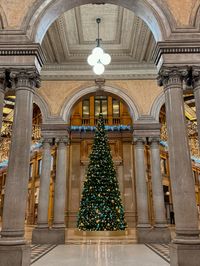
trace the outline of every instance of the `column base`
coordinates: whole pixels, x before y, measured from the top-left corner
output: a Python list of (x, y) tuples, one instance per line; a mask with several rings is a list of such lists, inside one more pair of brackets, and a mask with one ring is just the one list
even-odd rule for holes
[(31, 250), (29, 245), (20, 245), (12, 246), (10, 245), (6, 246), (0, 245), (0, 266), (29, 266), (31, 262)]
[(65, 244), (65, 228), (61, 228), (57, 229), (51, 228), (53, 229), (45, 228), (43, 229), (35, 228), (32, 233), (32, 243), (35, 244)]
[(158, 228), (160, 227), (143, 228), (139, 227), (138, 229), (137, 227), (137, 235), (138, 243), (170, 243), (171, 239), (170, 231), (168, 227), (164, 227)]
[(200, 259), (200, 244), (191, 244), (189, 245), (185, 244), (181, 244), (171, 243), (170, 246), (170, 265), (173, 266), (186, 266), (190, 265), (191, 266), (195, 266), (199, 265)]

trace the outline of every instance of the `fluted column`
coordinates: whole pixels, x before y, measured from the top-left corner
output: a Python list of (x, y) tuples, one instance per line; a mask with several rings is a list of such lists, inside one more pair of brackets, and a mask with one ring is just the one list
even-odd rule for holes
[(0, 133), (1, 131), (2, 126), (3, 112), (3, 107), (4, 99), (5, 95), (6, 83), (5, 71), (0, 71)]
[(28, 189), (29, 173), (30, 151), (32, 128), (33, 95), (35, 87), (39, 87), (39, 81), (38, 74), (33, 70), (28, 71), (24, 70), (11, 73), (12, 84), (16, 91), (16, 98), (14, 112), (14, 118), (13, 122), (11, 142), (7, 176), (6, 178), (5, 193), (3, 218), (0, 245), (16, 245), (25, 243), (24, 236), (24, 227), (26, 203)]
[(52, 138), (44, 138), (43, 141), (43, 149), (42, 164), (42, 168), (40, 180), (40, 187), (39, 196), (38, 207), (38, 211), (37, 228), (47, 228), (49, 227), (48, 222), (48, 216), (49, 196), (50, 183), (51, 167), (51, 152)]
[(195, 103), (196, 111), (197, 122), (198, 132), (198, 136), (199, 146), (200, 144), (200, 67), (198, 67), (194, 66), (192, 70), (192, 81), (194, 92)]
[[(169, 151), (170, 173), (172, 192), (175, 213), (176, 225), (176, 237), (173, 243), (195, 244), (200, 244), (199, 237), (198, 222), (194, 183), (192, 172), (190, 153), (188, 142), (187, 130), (185, 120), (184, 107), (182, 83), (183, 78), (188, 74), (185, 68), (175, 68), (162, 68), (159, 74), (159, 84), (164, 86), (165, 99), (166, 115), (167, 121), (168, 141)], [(175, 259), (172, 259), (172, 265), (175, 265)], [(187, 264), (179, 264), (183, 266)], [(196, 265), (191, 262), (191, 265)]]
[(67, 160), (68, 162), (66, 144), (68, 144), (68, 139), (67, 137), (63, 137), (61, 138), (57, 138), (56, 141), (58, 145), (57, 150), (57, 157), (56, 172), (56, 176), (54, 194), (54, 217), (53, 228), (65, 228), (65, 212), (66, 194), (66, 190), (67, 170)]
[(136, 189), (137, 209), (138, 220), (137, 223), (137, 228), (148, 228), (150, 227), (148, 213), (148, 202), (147, 193), (146, 174), (146, 170), (144, 156), (144, 145), (146, 141), (146, 139), (141, 137), (134, 138), (135, 148), (135, 169)]
[(164, 198), (162, 182), (161, 175), (160, 156), (160, 152), (159, 137), (155, 137), (153, 138), (149, 138), (151, 153), (151, 172), (152, 180), (153, 200), (154, 214), (155, 218), (155, 222), (154, 226), (157, 227), (167, 227), (167, 223), (165, 213)]

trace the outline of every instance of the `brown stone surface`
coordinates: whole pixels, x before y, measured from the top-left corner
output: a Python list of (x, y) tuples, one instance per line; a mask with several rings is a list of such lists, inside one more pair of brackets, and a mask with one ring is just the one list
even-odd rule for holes
[(170, 10), (174, 17), (178, 26), (183, 26), (188, 25), (190, 24), (190, 20), (191, 12), (192, 12), (195, 5), (198, 0), (175, 0), (164, 0), (167, 4), (168, 5)]
[[(107, 81), (105, 85), (120, 89), (122, 91), (126, 94), (133, 100), (134, 104), (138, 107), (140, 114), (149, 114), (151, 107), (157, 96), (161, 93), (162, 89), (158, 87), (156, 81), (152, 80), (114, 80), (112, 81)], [(65, 102), (77, 92), (78, 92), (82, 89), (89, 87), (94, 86), (94, 81), (43, 81), (40, 90), (39, 88), (39, 93), (45, 100), (49, 106), (52, 115), (58, 115)]]

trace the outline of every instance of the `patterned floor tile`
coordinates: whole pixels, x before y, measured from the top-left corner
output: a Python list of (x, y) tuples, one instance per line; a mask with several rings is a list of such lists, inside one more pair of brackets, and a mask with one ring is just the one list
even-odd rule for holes
[(148, 247), (157, 254), (161, 257), (167, 262), (170, 263), (169, 247), (169, 244), (146, 244), (147, 248)]
[(57, 246), (58, 245), (31, 245), (31, 264), (32, 264), (45, 255)]

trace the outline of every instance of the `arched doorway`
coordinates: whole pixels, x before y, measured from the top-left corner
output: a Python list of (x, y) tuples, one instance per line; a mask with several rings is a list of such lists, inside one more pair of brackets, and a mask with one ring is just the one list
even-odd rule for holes
[(125, 208), (125, 216), (129, 227), (132, 228), (136, 226), (136, 210), (135, 189), (132, 142), (132, 120), (127, 108), (127, 104), (115, 94), (111, 94), (105, 91), (97, 91), (94, 93), (86, 94), (77, 101), (74, 104), (71, 110), (70, 125), (70, 146), (68, 182), (67, 189), (67, 209), (66, 216), (67, 227), (76, 227), (77, 215), (78, 212), (85, 174), (89, 160), (89, 155), (91, 151), (93, 140), (95, 127), (100, 110), (103, 112), (106, 130), (107, 132), (112, 155), (120, 187), (122, 200)]

